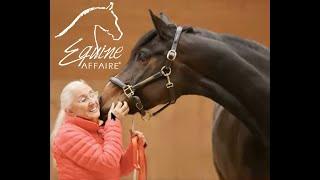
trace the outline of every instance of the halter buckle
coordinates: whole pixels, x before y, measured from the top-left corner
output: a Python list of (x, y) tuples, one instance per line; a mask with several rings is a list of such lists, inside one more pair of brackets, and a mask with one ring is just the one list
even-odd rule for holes
[[(164, 66), (161, 68), (161, 72), (163, 76), (169, 76), (171, 73), (171, 68), (169, 67)], [(166, 69), (170, 70), (167, 72), (165, 72), (165, 68)]]
[(123, 87), (124, 94), (129, 98), (133, 96), (134, 95), (134, 91), (132, 90), (132, 86), (128, 85), (124, 86), (126, 87)]
[(142, 103), (136, 103), (136, 107), (140, 112), (143, 108), (143, 107)]
[(167, 54), (167, 58), (169, 61), (173, 61), (176, 57), (177, 54), (175, 50), (171, 49), (172, 50), (169, 50)]

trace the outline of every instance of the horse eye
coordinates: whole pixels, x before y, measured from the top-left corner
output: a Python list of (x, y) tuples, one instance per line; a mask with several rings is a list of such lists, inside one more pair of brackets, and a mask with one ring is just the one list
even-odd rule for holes
[(145, 53), (141, 52), (140, 52), (137, 57), (137, 60), (143, 62), (145, 62), (147, 59), (147, 57)]

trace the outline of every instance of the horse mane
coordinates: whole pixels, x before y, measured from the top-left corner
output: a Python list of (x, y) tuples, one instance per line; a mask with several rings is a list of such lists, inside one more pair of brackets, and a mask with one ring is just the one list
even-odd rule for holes
[[(222, 33), (221, 34), (199, 28), (194, 28), (194, 33), (198, 34), (198, 35), (212, 39), (223, 42), (231, 46), (237, 45), (244, 46), (244, 47), (252, 49), (266, 56), (270, 55), (270, 49), (261, 44), (255, 41), (241, 38), (234, 35)], [(133, 53), (134, 52), (140, 47), (146, 44), (156, 37), (157, 33), (155, 29), (152, 29), (142, 36), (138, 41), (133, 49)]]
[[(153, 29), (151, 30), (142, 36), (138, 41), (133, 49), (133, 51), (134, 53), (137, 49), (138, 48), (146, 44), (152, 40), (157, 36), (157, 32), (156, 29)], [(182, 31), (184, 32), (184, 31), (188, 32), (191, 28), (192, 27), (187, 26), (185, 27), (184, 27)]]
[(221, 36), (224, 42), (230, 44), (231, 43), (239, 44), (243, 46), (245, 46), (251, 49), (255, 50), (260, 53), (265, 54), (263, 55), (269, 56), (270, 52), (269, 48), (268, 48), (261, 44), (255, 41), (246, 39), (240, 38), (236, 36), (228, 34), (221, 34)]
[(232, 46), (233, 45), (240, 45), (254, 50), (266, 56), (269, 56), (270, 52), (268, 48), (261, 44), (255, 41), (241, 38), (234, 35), (221, 33), (221, 34), (216, 33), (214, 32), (199, 28), (195, 28), (195, 32), (201, 36), (220, 41)]

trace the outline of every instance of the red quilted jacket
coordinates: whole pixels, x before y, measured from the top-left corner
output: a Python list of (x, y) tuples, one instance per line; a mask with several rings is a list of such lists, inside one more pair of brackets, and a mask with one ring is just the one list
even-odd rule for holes
[(54, 140), (53, 147), (53, 154), (57, 164), (57, 167), (59, 180), (119, 180), (121, 176), (128, 175), (133, 169), (133, 151), (131, 143), (126, 151), (123, 150), (122, 145), (122, 128), (119, 120), (108, 120), (103, 127), (93, 122), (77, 117), (67, 117), (64, 124), (61, 127)]

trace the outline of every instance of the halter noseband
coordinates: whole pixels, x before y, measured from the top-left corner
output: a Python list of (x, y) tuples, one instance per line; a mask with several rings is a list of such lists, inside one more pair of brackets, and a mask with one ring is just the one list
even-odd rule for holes
[[(174, 85), (171, 81), (170, 78), (171, 70), (171, 66), (177, 55), (176, 49), (177, 49), (178, 42), (182, 32), (183, 28), (179, 25), (176, 30), (175, 36), (171, 48), (168, 52), (166, 58), (167, 56), (167, 62), (166, 60), (165, 66), (162, 67), (160, 71), (156, 73), (142, 81), (139, 82), (134, 85), (129, 85), (124, 83), (119, 79), (115, 77), (111, 77), (110, 80), (112, 83), (122, 88), (124, 93), (129, 100), (130, 101), (134, 103), (136, 108), (138, 109), (144, 120), (148, 120), (153, 116), (154, 116), (163, 110), (171, 104), (174, 104), (176, 100), (175, 95), (174, 89)], [(157, 111), (153, 113), (146, 112), (140, 99), (138, 96), (135, 96), (135, 91), (140, 88), (153, 81), (158, 79), (163, 76), (167, 78), (166, 88), (169, 89), (170, 101)], [(147, 118), (143, 117), (147, 114)]]

